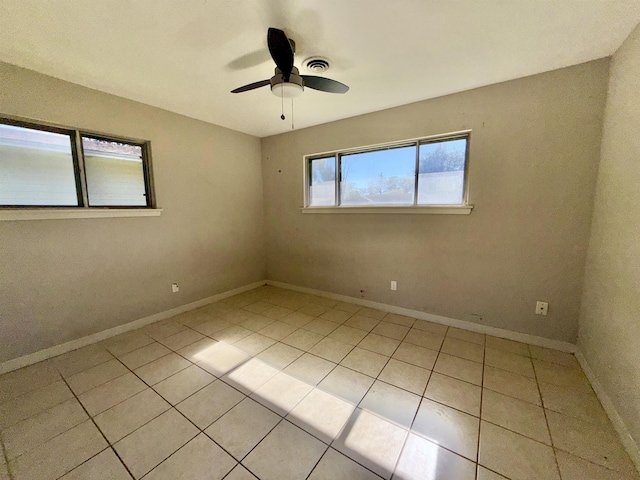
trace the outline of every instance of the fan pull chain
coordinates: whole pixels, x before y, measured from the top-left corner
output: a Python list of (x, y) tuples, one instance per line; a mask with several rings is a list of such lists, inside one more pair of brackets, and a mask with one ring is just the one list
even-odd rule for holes
[(293, 131), (295, 129), (294, 124), (294, 119), (293, 96), (291, 99), (291, 127)]
[(284, 97), (283, 88), (283, 84), (281, 84), (281, 117), (280, 117), (283, 121), (285, 120), (284, 111)]

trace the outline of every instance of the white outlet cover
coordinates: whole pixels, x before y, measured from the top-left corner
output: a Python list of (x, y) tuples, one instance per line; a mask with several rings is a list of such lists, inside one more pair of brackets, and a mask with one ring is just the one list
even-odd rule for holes
[(391, 290), (397, 290), (397, 281), (391, 281)]

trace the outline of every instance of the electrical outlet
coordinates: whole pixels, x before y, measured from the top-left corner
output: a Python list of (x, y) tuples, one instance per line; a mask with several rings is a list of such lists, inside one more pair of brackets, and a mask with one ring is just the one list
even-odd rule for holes
[(391, 287), (390, 285), (391, 290), (396, 291), (397, 289), (397, 281), (391, 281)]
[(535, 312), (537, 315), (541, 315), (546, 316), (548, 312), (548, 302), (537, 301), (536, 306)]
[(171, 285), (172, 293), (176, 293), (179, 292), (179, 287), (177, 283), (172, 283)]

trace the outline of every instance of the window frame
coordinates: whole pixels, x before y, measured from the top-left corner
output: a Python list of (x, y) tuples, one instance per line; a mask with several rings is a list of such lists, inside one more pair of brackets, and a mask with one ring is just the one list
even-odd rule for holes
[[(474, 207), (469, 202), (469, 158), (471, 135), (471, 130), (464, 130), (455, 132), (384, 143), (307, 155), (303, 156), (304, 166), (304, 204), (301, 209), (303, 213), (430, 213), (453, 214), (469, 214)], [(381, 204), (372, 206), (354, 205), (344, 205), (340, 203), (342, 176), (341, 162), (343, 156), (348, 155), (395, 149), (410, 146), (414, 146), (416, 150), (416, 157), (414, 175), (414, 196), (412, 204)], [(417, 204), (419, 194), (418, 187), (419, 177), (420, 145), (439, 143), (459, 139), (466, 139), (465, 160), (463, 172), (463, 183), (462, 204)], [(311, 195), (310, 193), (312, 177), (311, 164), (313, 160), (333, 158), (335, 162), (335, 189), (334, 206), (310, 206)]]
[[(157, 210), (154, 188), (150, 141), (108, 134), (77, 128), (69, 127), (2, 114), (0, 118), (0, 124), (67, 135), (69, 136), (73, 163), (76, 191), (78, 205), (0, 205), (0, 212), (40, 210), (44, 212), (44, 218), (48, 212), (76, 211), (79, 215), (64, 215), (57, 217), (53, 214), (51, 218), (91, 218), (85, 212), (103, 210)], [(133, 205), (93, 206), (89, 204), (86, 175), (84, 151), (82, 141), (82, 136), (101, 140), (119, 142), (142, 147), (142, 166), (146, 205)], [(39, 215), (29, 215), (27, 219), (39, 219)], [(8, 215), (6, 219), (20, 219), (14, 215)], [(0, 220), (4, 219), (2, 214)], [(106, 215), (95, 215), (101, 217)]]

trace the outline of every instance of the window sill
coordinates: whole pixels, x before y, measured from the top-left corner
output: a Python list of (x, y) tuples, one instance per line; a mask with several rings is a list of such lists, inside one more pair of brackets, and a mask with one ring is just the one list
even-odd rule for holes
[(107, 218), (136, 217), (145, 217), (160, 216), (163, 210), (161, 209), (137, 208), (124, 208), (122, 209), (110, 208), (101, 209), (97, 208), (13, 208), (11, 209), (0, 209), (0, 221), (37, 220), (66, 219)]
[(378, 207), (311, 207), (301, 208), (302, 214), (442, 214), (467, 215), (471, 213), (474, 205), (467, 205), (463, 206), (426, 206)]

